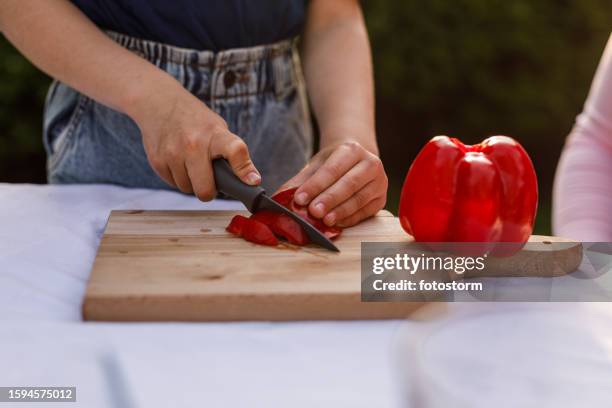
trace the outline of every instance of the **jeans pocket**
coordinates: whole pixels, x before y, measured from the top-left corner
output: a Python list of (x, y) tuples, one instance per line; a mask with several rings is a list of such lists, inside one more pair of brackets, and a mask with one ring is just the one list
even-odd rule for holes
[[(82, 117), (86, 107), (90, 99), (82, 94), (78, 93), (76, 104), (69, 115), (68, 120), (59, 120), (51, 123), (45, 131), (45, 137), (49, 153), (47, 167), (50, 174), (63, 159), (70, 146), (73, 142), (74, 136)], [(49, 137), (55, 132), (56, 137)], [(51, 105), (54, 102), (50, 101)]]

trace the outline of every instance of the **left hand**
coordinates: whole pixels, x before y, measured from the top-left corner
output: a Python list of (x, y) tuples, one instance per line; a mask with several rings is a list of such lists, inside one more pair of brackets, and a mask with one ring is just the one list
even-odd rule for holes
[(326, 225), (331, 226), (350, 227), (365, 219), (374, 215), (385, 206), (388, 182), (383, 165), (378, 156), (365, 149), (360, 143), (350, 141), (328, 146), (319, 151), (303, 169), (295, 176), (284, 184), (279, 190), (299, 186), (294, 199), (298, 205), (308, 205), (309, 212), (315, 217), (322, 219)]

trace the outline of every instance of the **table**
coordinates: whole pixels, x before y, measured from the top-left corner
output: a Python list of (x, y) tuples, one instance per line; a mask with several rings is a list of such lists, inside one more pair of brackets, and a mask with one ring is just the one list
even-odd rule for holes
[[(204, 406), (295, 407), (329, 406), (346, 407), (450, 406), (459, 397), (443, 386), (449, 383), (461, 390), (461, 401), (469, 406), (505, 406), (526, 401), (516, 390), (531, 390), (530, 401), (545, 407), (552, 390), (567, 385), (567, 378), (547, 374), (561, 370), (599, 381), (580, 400), (582, 406), (606, 406), (612, 399), (603, 385), (612, 384), (612, 308), (607, 304), (455, 304), (434, 306), (435, 321), (410, 321), (247, 323), (84, 323), (81, 319), (81, 303), (97, 246), (110, 209), (242, 209), (239, 203), (221, 200), (205, 203), (179, 193), (96, 185), (49, 186), (0, 184), (0, 386), (77, 386), (77, 403), (65, 404), (70, 407), (200, 407)], [(492, 367), (507, 375), (489, 377)], [(548, 356), (558, 364), (540, 365)], [(504, 382), (486, 382), (491, 377)]]

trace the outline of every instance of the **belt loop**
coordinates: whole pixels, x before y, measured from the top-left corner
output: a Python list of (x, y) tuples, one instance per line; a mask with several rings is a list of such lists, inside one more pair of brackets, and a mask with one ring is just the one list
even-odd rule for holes
[(218, 112), (218, 106), (217, 97), (225, 93), (225, 89), (223, 89), (223, 81), (222, 83), (223, 76), (224, 56), (223, 51), (214, 54), (214, 56), (212, 59), (212, 65), (210, 87), (210, 107), (213, 111)]
[(270, 60), (267, 62), (272, 65), (273, 79), (273, 88), (277, 100), (281, 100), (287, 97), (294, 88), (296, 80), (296, 63), (295, 54), (296, 52), (295, 39), (291, 39), (279, 44), (270, 50)]

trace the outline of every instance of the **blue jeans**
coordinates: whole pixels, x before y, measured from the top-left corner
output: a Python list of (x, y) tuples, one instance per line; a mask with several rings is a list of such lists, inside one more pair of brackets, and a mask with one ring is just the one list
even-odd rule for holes
[[(121, 45), (154, 64), (175, 78), (189, 91), (226, 120), (230, 130), (241, 137), (247, 143), (253, 162), (262, 174), (264, 188), (271, 192), (300, 170), (312, 153), (312, 134), (303, 78), (294, 40), (290, 40), (270, 45), (223, 51), (218, 53), (183, 49), (108, 32), (109, 36)], [(47, 155), (48, 183), (107, 183), (131, 187), (171, 189), (153, 170), (147, 160), (139, 129), (131, 118), (95, 101), (56, 80), (50, 87), (45, 106), (43, 139)]]

